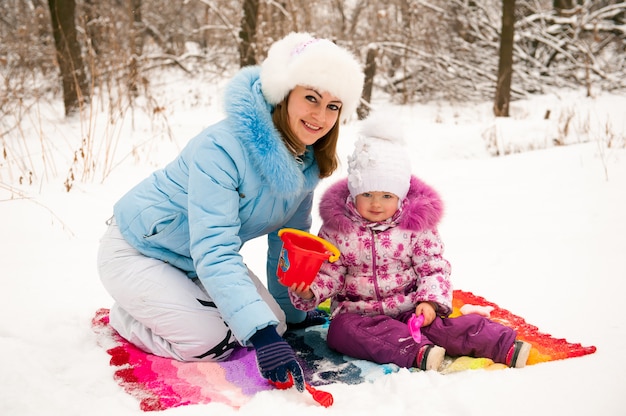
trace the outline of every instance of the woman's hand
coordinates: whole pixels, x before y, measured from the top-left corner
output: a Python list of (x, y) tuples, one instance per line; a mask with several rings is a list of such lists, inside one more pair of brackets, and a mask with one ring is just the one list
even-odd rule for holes
[(295, 283), (290, 286), (290, 290), (292, 291), (300, 297), (306, 300), (311, 300), (314, 296), (313, 292), (310, 289), (310, 285), (307, 285), (304, 281), (299, 284)]
[(433, 322), (436, 317), (436, 312), (437, 304), (433, 302), (421, 302), (416, 306), (415, 313), (418, 317), (421, 313), (424, 317), (424, 322), (421, 326), (428, 326)]

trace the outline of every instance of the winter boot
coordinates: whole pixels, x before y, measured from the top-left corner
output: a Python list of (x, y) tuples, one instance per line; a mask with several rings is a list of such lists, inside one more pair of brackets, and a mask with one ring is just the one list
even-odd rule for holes
[(311, 311), (307, 311), (307, 315), (303, 321), (298, 323), (287, 323), (287, 330), (290, 331), (301, 329), (317, 325), (321, 325), (327, 322), (328, 317), (328, 313), (320, 309), (316, 309)]
[(506, 363), (509, 367), (514, 368), (524, 368), (528, 359), (531, 348), (531, 344), (520, 340), (516, 340), (513, 345), (509, 350), (507, 354)]
[(425, 371), (430, 370), (438, 370), (442, 363), (444, 359), (445, 353), (445, 349), (441, 347), (432, 344), (428, 344), (421, 347), (418, 353), (416, 361), (416, 366), (420, 369)]

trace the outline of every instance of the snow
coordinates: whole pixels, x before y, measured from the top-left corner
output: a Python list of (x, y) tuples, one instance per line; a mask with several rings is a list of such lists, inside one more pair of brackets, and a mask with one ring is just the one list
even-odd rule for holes
[[(589, 356), (500, 371), (477, 370), (447, 375), (402, 371), (356, 387), (338, 384), (323, 388), (334, 395), (335, 404), (326, 410), (294, 390), (261, 392), (239, 411), (220, 404), (185, 406), (161, 412), (165, 415), (355, 415), (374, 414), (475, 415), (586, 414), (624, 415), (622, 398), (626, 377), (626, 328), (621, 317), (626, 274), (626, 117), (626, 97), (601, 92), (593, 99), (576, 90), (560, 92), (513, 103), (509, 119), (493, 119), (490, 103), (434, 103), (396, 107), (379, 98), (376, 107), (390, 111), (408, 133), (414, 173), (440, 191), (447, 208), (440, 229), (452, 267), (455, 287), (486, 297), (554, 336), (597, 347), (597, 352)], [(139, 403), (116, 384), (106, 351), (98, 345), (89, 323), (98, 307), (110, 307), (112, 300), (100, 284), (96, 268), (98, 242), (115, 201), (136, 182), (171, 159), (191, 136), (221, 117), (216, 93), (221, 83), (172, 78), (158, 99), (161, 110), (147, 116), (139, 110), (133, 123), (127, 118), (108, 125), (107, 112), (94, 102), (94, 113), (65, 120), (58, 104), (38, 106), (31, 128), (23, 129), (23, 152), (37, 168), (32, 185), (17, 185), (18, 169), (6, 161), (0, 167), (1, 262), (0, 301), (0, 415), (140, 415)], [(355, 123), (350, 121), (343, 129), (340, 151), (343, 167), (333, 177), (323, 181), (320, 191), (345, 173), (345, 157), (352, 149)], [(261, 275), (264, 269), (262, 238), (249, 243), (242, 251), (250, 267)], [(93, 156), (95, 168), (86, 170), (82, 159), (71, 161), (82, 137), (91, 137), (89, 156)], [(71, 166), (76, 175), (69, 193), (63, 185)], [(513, 154), (492, 157), (496, 149)], [(546, 110), (551, 109), (551, 118), (544, 120)], [(314, 232), (321, 224), (315, 216)]]

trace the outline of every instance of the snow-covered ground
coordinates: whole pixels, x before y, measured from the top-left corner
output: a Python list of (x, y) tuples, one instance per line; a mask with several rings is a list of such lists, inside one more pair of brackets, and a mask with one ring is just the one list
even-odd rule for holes
[[(600, 94), (592, 100), (581, 92), (564, 92), (512, 103), (512, 118), (495, 120), (491, 113), (491, 104), (433, 103), (428, 105), (394, 106), (379, 100), (375, 107), (393, 112), (393, 123), (403, 123), (409, 137), (414, 173), (438, 189), (446, 203), (446, 214), (440, 228), (452, 266), (455, 287), (481, 295), (557, 337), (598, 347), (595, 355), (494, 372), (477, 370), (447, 375), (403, 371), (360, 386), (335, 385), (324, 387), (336, 398), (333, 406), (325, 410), (292, 390), (262, 392), (238, 412), (222, 405), (185, 406), (162, 412), (168, 415), (347, 415), (358, 414), (484, 416), (553, 414), (576, 415), (625, 415), (623, 395), (626, 384), (626, 326), (622, 315), (626, 292), (626, 119), (624, 95)], [(18, 185), (16, 163), (0, 163), (0, 268), (2, 275), (0, 282), (0, 415), (140, 415), (138, 403), (115, 383), (107, 354), (97, 343), (89, 323), (97, 308), (111, 306), (111, 299), (100, 284), (96, 269), (97, 245), (115, 201), (136, 182), (171, 159), (186, 141), (208, 124), (220, 118), (219, 97), (214, 84), (199, 85), (188, 80), (172, 79), (159, 103), (162, 109), (150, 116), (109, 124), (96, 103), (94, 115), (63, 120), (61, 107), (40, 106), (33, 130), (25, 129), (19, 141), (23, 159), (39, 167), (31, 185)], [(262, 240), (256, 240), (243, 248), (247, 262), (259, 275), (264, 271)], [(352, 151), (355, 123), (345, 125), (340, 147), (342, 161)], [(85, 159), (92, 157), (96, 167), (81, 181)], [(71, 167), (75, 175), (69, 194), (64, 187)], [(323, 182), (322, 189), (344, 174), (345, 163), (340, 172)], [(80, 155), (72, 161), (83, 137), (89, 137)], [(496, 149), (514, 154), (492, 158)], [(19, 151), (9, 145), (9, 157)], [(313, 230), (320, 226), (316, 215)], [(549, 108), (552, 116), (543, 118)]]

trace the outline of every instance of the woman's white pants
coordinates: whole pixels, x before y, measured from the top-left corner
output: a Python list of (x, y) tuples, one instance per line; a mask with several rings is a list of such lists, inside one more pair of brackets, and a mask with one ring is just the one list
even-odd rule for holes
[[(221, 361), (227, 359), (238, 343), (217, 309), (198, 279), (191, 279), (182, 271), (160, 260), (145, 256), (129, 245), (123, 237), (113, 219), (101, 240), (98, 255), (98, 269), (103, 285), (115, 301), (110, 312), (110, 324), (122, 337), (143, 350), (160, 356), (174, 358), (181, 361)], [(268, 304), (281, 323), (277, 329), (279, 335), (286, 331), (285, 314), (259, 279), (249, 270), (250, 279), (254, 282), (260, 295)]]

